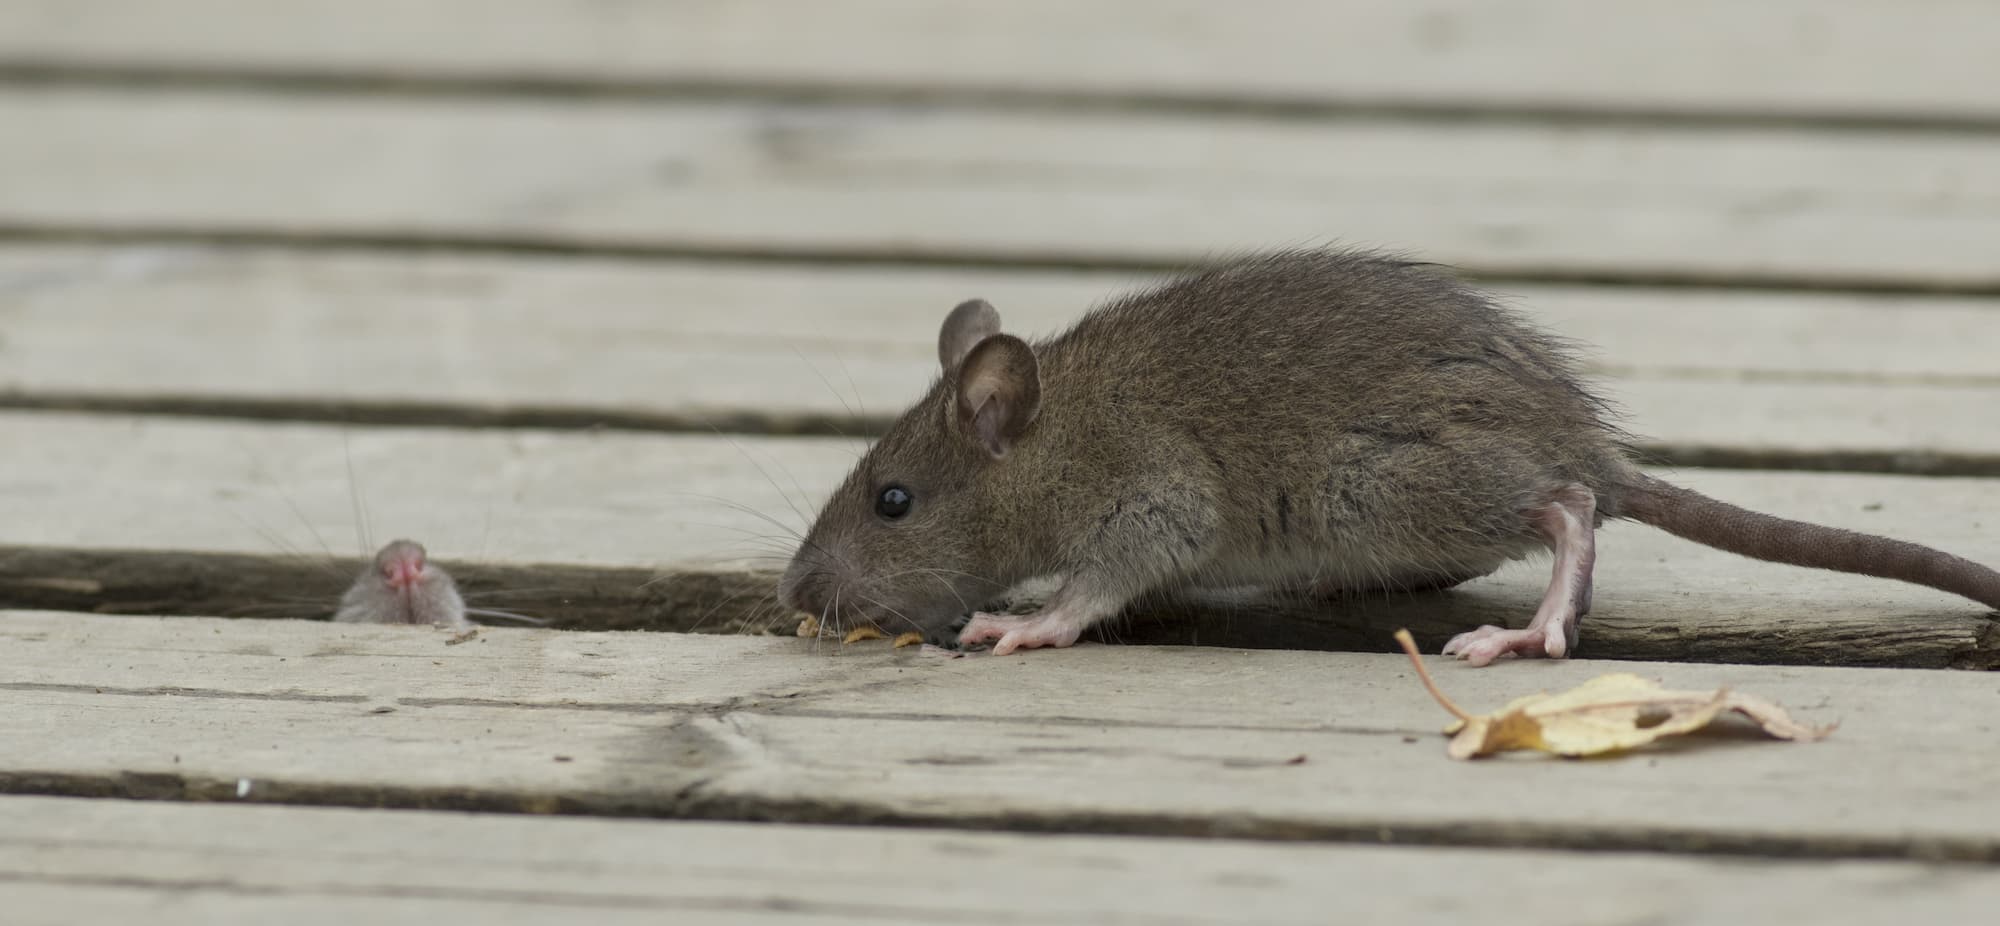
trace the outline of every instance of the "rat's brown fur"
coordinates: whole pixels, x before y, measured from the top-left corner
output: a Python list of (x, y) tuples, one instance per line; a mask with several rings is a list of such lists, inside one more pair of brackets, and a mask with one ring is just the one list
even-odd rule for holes
[[(1016, 339), (964, 327), (993, 312), (956, 311), (940, 340), (945, 373), (866, 455), (825, 506), (782, 583), (784, 599), (836, 626), (861, 622), (934, 631), (1017, 581), (1044, 574), (1083, 579), (1115, 602), (1187, 584), (1250, 584), (1356, 590), (1444, 587), (1478, 576), (1546, 545), (1527, 517), (1568, 485), (1594, 493), (1596, 517), (1637, 517), (1696, 540), (1748, 555), (1932, 584), (2000, 607), (2000, 575), (1954, 557), (1904, 543), (1901, 559), (1880, 560), (1891, 541), (1753, 515), (1638, 473), (1603, 403), (1586, 390), (1564, 345), (1437, 268), (1363, 253), (1311, 249), (1244, 258), (1114, 301), (1085, 315), (1071, 330), (1033, 345), (1027, 376), (1038, 377), (1039, 403), (1023, 417), (1000, 417), (1019, 433), (997, 433), (960, 406), (974, 371), (955, 369), (951, 358), (996, 368), (987, 379), (1013, 375), (987, 358)], [(916, 498), (907, 516), (891, 521), (874, 513), (876, 495), (893, 483)], [(1865, 540), (1834, 549), (1823, 543), (1834, 535)]]

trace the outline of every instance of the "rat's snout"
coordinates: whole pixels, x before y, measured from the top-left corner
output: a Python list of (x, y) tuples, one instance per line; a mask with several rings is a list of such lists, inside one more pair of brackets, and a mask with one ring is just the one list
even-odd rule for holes
[(420, 545), (409, 541), (397, 541), (384, 549), (377, 559), (377, 567), (389, 588), (400, 590), (414, 585), (422, 578), (427, 566), (426, 553)]
[(421, 576), (423, 565), (422, 561), (402, 560), (390, 564), (385, 569), (384, 577), (391, 588), (401, 589), (415, 584)]
[(796, 561), (788, 570), (779, 585), (779, 597), (788, 606), (800, 611), (819, 616), (827, 616), (831, 605), (834, 578), (830, 573), (814, 564)]
[(788, 606), (817, 617), (824, 621), (837, 622), (841, 616), (836, 611), (854, 611), (855, 602), (844, 599), (843, 591), (851, 588), (852, 578), (844, 574), (827, 556), (809, 545), (796, 555), (780, 582), (778, 591), (780, 600)]

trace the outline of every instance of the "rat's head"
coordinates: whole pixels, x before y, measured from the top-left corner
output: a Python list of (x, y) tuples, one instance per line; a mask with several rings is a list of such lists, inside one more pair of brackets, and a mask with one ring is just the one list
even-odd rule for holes
[(368, 569), (349, 588), (342, 598), (334, 620), (344, 622), (395, 624), (434, 624), (460, 628), (469, 626), (462, 598), (452, 577), (440, 567), (430, 561), (423, 546), (411, 540), (395, 540), (380, 549)]
[(1026, 541), (1011, 524), (1018, 503), (1006, 477), (1017, 445), (1036, 418), (1041, 398), (1039, 366), (1031, 348), (1020, 338), (1000, 333), (998, 313), (982, 299), (959, 304), (946, 318), (939, 336), (940, 381), (875, 443), (825, 505), (779, 584), (782, 600), (836, 630), (871, 624), (887, 631), (934, 630), (995, 596), (1016, 578), (1006, 566), (1016, 556), (999, 554)]

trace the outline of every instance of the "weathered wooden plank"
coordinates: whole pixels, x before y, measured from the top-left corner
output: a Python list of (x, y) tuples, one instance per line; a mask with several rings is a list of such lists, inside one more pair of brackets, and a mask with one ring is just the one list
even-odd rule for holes
[[(1927, 923), (1970, 922), (2000, 901), (2000, 873), (1975, 867), (1888, 862), (1759, 862), (1646, 855), (1581, 856), (1542, 851), (1384, 848), (1344, 845), (1271, 845), (1234, 841), (580, 819), (9, 797), (0, 800), (10, 831), (0, 846), (0, 895), (15, 926), (150, 923), (426, 923), (657, 922), (662, 914), (718, 922), (991, 923), (1238, 923), (1249, 908), (1261, 923), (1321, 924), (1329, 917), (1458, 923), (1476, 906), (1481, 922), (1551, 926), (1636, 918), (1659, 924), (1809, 915), (1814, 923), (1871, 923), (1916, 915)], [(1505, 884), (1529, 868), (1540, 872), (1534, 891), (1486, 904), (1467, 897), (1463, 884)]]
[[(805, 640), (498, 630), (455, 648), (429, 629), (8, 612), (0, 621), (11, 657), (0, 670), (10, 709), (0, 713), (0, 781), (8, 791), (222, 800), (829, 822), (906, 822), (956, 827), (1239, 836), (1315, 840), (2000, 861), (2000, 775), (1991, 728), (2000, 693), (1985, 674), (1656, 664), (1643, 669), (1677, 687), (1727, 686), (1777, 699), (1808, 720), (1841, 722), (1833, 738), (1800, 746), (1724, 734), (1621, 760), (1452, 762), (1443, 757), (1439, 712), (1399, 656), (1092, 646), (1006, 658), (943, 659), (877, 644), (840, 648)], [(1522, 663), (1475, 671), (1441, 661), (1442, 684), (1461, 702), (1482, 707), (1540, 687), (1564, 687), (1613, 667), (1598, 662)]]
[[(835, 440), (745, 439), (619, 433), (485, 432), (233, 424), (169, 419), (12, 413), (0, 415), (0, 444), (10, 448), (9, 466), (0, 469), (0, 595), (17, 605), (128, 612), (323, 615), (357, 566), (332, 560), (400, 535), (415, 537), (495, 604), (547, 616), (566, 626), (723, 630), (791, 623), (770, 597), (772, 570), (790, 556), (792, 534), (844, 474), (857, 444)], [(1703, 548), (1637, 525), (1615, 525), (1600, 533), (1595, 610), (1587, 621), (1581, 653), (1616, 658), (1978, 667), (2000, 663), (2000, 637), (1984, 608), (1954, 596), (1900, 583), (1765, 564)], [(1532, 613), (1547, 580), (1546, 564), (1530, 559), (1449, 593), (1371, 599), (1348, 604), (1211, 601), (1147, 611), (1108, 633), (1120, 639), (1315, 648), (1384, 648), (1395, 626), (1409, 625), (1432, 647), (1451, 632), (1482, 623), (1521, 623)], [(1760, 510), (1925, 542), (1983, 562), (2000, 562), (1991, 525), (2000, 521), (2000, 496), (1992, 480), (1688, 471), (1669, 478)], [(369, 544), (352, 539), (357, 493), (370, 514)]]
[(2000, 165), (1981, 136), (1556, 127), (1498, 122), (1462, 124), (1367, 119), (1317, 122), (1139, 113), (1108, 119), (1100, 113), (757, 103), (422, 99), (20, 87), (0, 93), (0, 122), (10, 126), (10, 144), (0, 148), (0, 224), (14, 229), (448, 240), (516, 246), (1159, 265), (1199, 259), (1215, 252), (1336, 238), (1414, 252), (1483, 271), (2000, 289), (1989, 243), (2000, 236)]
[[(150, 923), (286, 922), (299, 924), (428, 923), (657, 922), (662, 914), (714, 922), (993, 923), (1238, 923), (1249, 908), (1261, 923), (1322, 924), (1328, 918), (1460, 923), (1475, 906), (1482, 923), (1557, 926), (1629, 918), (1667, 924), (1807, 915), (1816, 923), (1863, 924), (1919, 915), (1927, 923), (1970, 922), (2000, 901), (2000, 873), (1975, 867), (1888, 862), (1759, 862), (1648, 855), (1583, 856), (1542, 851), (1397, 848), (1202, 840), (580, 819), (9, 797), (0, 800), (10, 831), (0, 846), (0, 896), (15, 926)], [(1534, 891), (1487, 904), (1467, 897), (1463, 884), (1504, 884), (1531, 868), (1541, 873)]]
[[(256, 249), (130, 246), (0, 249), (0, 392), (16, 403), (155, 403), (166, 408), (475, 422), (496, 418), (700, 428), (703, 423), (767, 430), (869, 431), (921, 391), (935, 373), (935, 327), (945, 307), (976, 294), (997, 303), (1013, 329), (1043, 333), (1060, 330), (1088, 306), (1142, 283), (1139, 274), (862, 269), (815, 266), (322, 253)], [(1585, 344), (1636, 432), (1679, 453), (1788, 454), (1796, 461), (1815, 455), (1927, 453), (1960, 457), (1969, 469), (2000, 474), (2000, 377), (1991, 350), (2000, 340), (2000, 300), (1505, 284), (1498, 288), (1512, 304)]]
[(442, 77), (628, 86), (635, 83), (841, 86), (910, 91), (1019, 92), (1458, 108), (1488, 107), (1993, 119), (2000, 111), (1985, 89), (2000, 84), (2000, 73), (1982, 41), (1994, 25), (1982, 3), (1788, 0), (1746, 6), (1717, 0), (1614, 11), (1585, 0), (1529, 0), (1500, 11), (1472, 0), (1343, 3), (1336, 8), (1303, 0), (1258, 0), (1221, 6), (1189, 0), (1078, 3), (1046, 0), (944, 10), (920, 0), (849, 0), (800, 6), (780, 0), (647, 4), (594, 0), (529, 0), (498, 10), (473, 0), (403, 4), (388, 0), (295, 0), (280, 9), (254, 0), (183, 0), (170, 11), (143, 0), (10, 0), (0, 6), (0, 59), (86, 67), (155, 67), (343, 74), (365, 79)]
[[(591, 432), (449, 430), (226, 423), (171, 418), (13, 413), (0, 414), (0, 443), (10, 451), (0, 482), (8, 516), (0, 528), (13, 544), (332, 556), (366, 553), (395, 536), (412, 536), (471, 560), (633, 567), (696, 563), (724, 569), (767, 560), (771, 541), (788, 539), (853, 463), (859, 442)], [(357, 503), (367, 523), (356, 530)]]

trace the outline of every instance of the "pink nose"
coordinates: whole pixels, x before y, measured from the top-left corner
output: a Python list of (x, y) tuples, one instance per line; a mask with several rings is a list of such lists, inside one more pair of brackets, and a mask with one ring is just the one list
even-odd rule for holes
[(390, 587), (400, 589), (413, 584), (419, 579), (424, 567), (422, 560), (415, 558), (403, 558), (391, 562), (385, 570), (385, 579)]

